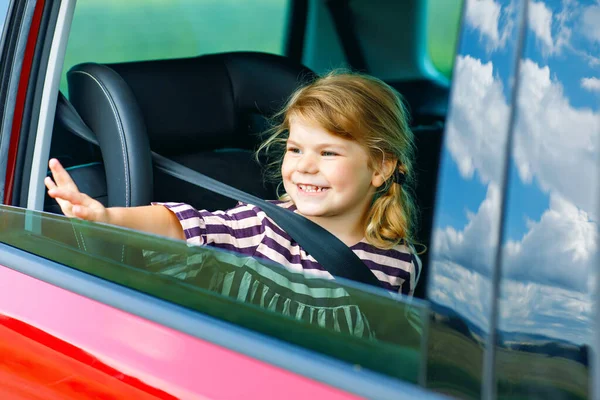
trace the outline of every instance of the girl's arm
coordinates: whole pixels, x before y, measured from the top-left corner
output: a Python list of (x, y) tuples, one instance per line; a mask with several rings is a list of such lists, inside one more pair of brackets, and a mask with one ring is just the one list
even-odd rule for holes
[(45, 184), (48, 189), (48, 194), (57, 200), (64, 214), (68, 217), (74, 217), (97, 222), (102, 222), (178, 239), (185, 239), (184, 231), (174, 213), (162, 206), (147, 206), (127, 208), (118, 207), (106, 208), (101, 203), (85, 194), (80, 192), (68, 173), (56, 159), (51, 159), (49, 165), (54, 181), (49, 176), (45, 180)]
[(145, 206), (125, 208), (123, 207), (115, 207), (107, 208), (108, 219), (108, 223), (159, 235), (166, 236), (171, 238), (185, 240), (184, 231), (177, 217), (167, 207), (156, 205), (158, 206)]

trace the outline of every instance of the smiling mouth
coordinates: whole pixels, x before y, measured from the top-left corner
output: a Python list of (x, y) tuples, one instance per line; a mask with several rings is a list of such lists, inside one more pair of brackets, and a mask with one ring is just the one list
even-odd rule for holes
[(302, 192), (311, 193), (315, 193), (324, 192), (328, 190), (330, 188), (326, 187), (323, 187), (311, 185), (301, 184), (297, 184), (297, 186)]

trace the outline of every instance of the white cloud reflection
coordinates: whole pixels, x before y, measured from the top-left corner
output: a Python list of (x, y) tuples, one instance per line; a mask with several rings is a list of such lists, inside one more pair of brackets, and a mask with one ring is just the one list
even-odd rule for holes
[(502, 4), (494, 0), (467, 0), (466, 5), (465, 21), (471, 28), (479, 31), (481, 40), (485, 45), (488, 51), (493, 51), (499, 49), (504, 48), (512, 32), (514, 24), (514, 15), (515, 9), (512, 1), (507, 5), (503, 7)]
[(546, 49), (552, 52), (555, 47), (554, 41), (552, 37), (552, 24), (553, 12), (542, 2), (530, 1), (529, 6), (528, 18), (529, 20), (529, 27), (534, 33), (537, 39), (544, 45)]
[(563, 84), (553, 77), (548, 66), (542, 67), (529, 59), (521, 62), (521, 81), (515, 137), (514, 157), (521, 180), (529, 184), (535, 178), (541, 189), (547, 193), (555, 192), (576, 206), (594, 215), (594, 200), (597, 192), (596, 175), (598, 160), (598, 135), (600, 131), (600, 114), (588, 108), (574, 108), (564, 93)]
[(510, 109), (504, 96), (502, 82), (495, 75), (493, 66), (491, 62), (484, 63), (470, 56), (458, 56), (456, 60), (454, 79), (456, 83), (452, 90), (451, 117), (447, 122), (446, 143), (453, 159), (457, 164), (461, 174), (465, 179), (470, 179), (476, 170), (484, 183), (491, 181), (498, 181), (501, 175), (501, 159), (506, 142), (506, 130), (508, 123)]
[(592, 91), (596, 91), (600, 92), (600, 79), (595, 77), (591, 77), (587, 78), (587, 77), (581, 79), (581, 87), (587, 90)]
[[(595, 198), (597, 193), (598, 136), (600, 132), (600, 114), (591, 109), (573, 107), (565, 94), (563, 85), (552, 73), (548, 66), (541, 66), (531, 60), (523, 60), (520, 67), (520, 91), (513, 146), (513, 158), (520, 180), (526, 184), (534, 184), (550, 197), (550, 205), (537, 220), (527, 221), (526, 232), (521, 239), (505, 242), (503, 250), (503, 275), (500, 330), (536, 333), (580, 343), (589, 341), (591, 325), (591, 296), (595, 289), (594, 267), (597, 261), (598, 233)], [(445, 227), (434, 232), (435, 272), (430, 293), (431, 300), (454, 308), (472, 322), (486, 329), (490, 292), (489, 278), (494, 257), (495, 233), (500, 210), (500, 196), (498, 185), (501, 175), (503, 139), (502, 119), (508, 120), (509, 107), (503, 95), (501, 81), (495, 76), (492, 62), (484, 63), (469, 56), (457, 58), (451, 117), (448, 123), (446, 145), (463, 178), (470, 180), (477, 174), (488, 187), (487, 195), (477, 210), (467, 210), (467, 224), (462, 227)], [(519, 212), (519, 202), (528, 200), (512, 198), (510, 212)], [(596, 80), (580, 80), (582, 86), (595, 87)]]

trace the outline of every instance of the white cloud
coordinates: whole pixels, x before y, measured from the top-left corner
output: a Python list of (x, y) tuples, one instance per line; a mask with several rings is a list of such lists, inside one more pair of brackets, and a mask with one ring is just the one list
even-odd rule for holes
[(552, 37), (552, 22), (553, 12), (542, 2), (530, 1), (529, 6), (529, 11), (528, 16), (530, 29), (532, 30), (540, 42), (542, 42), (545, 47), (552, 52), (554, 48), (554, 43)]
[(480, 60), (467, 56), (458, 56), (456, 63), (450, 117), (447, 123), (447, 145), (453, 159), (458, 165), (461, 175), (465, 178), (471, 178), (473, 173), (477, 170), (483, 182), (498, 181), (501, 174), (502, 156), (506, 141), (510, 109), (504, 97), (502, 84), (500, 80), (494, 76), (494, 70), (491, 62), (483, 64)]
[[(597, 263), (598, 226), (590, 220), (589, 215), (559, 196), (552, 194), (549, 209), (545, 211), (539, 221), (529, 223), (528, 231), (520, 241), (510, 241), (503, 247), (503, 260), (499, 327), (503, 330), (534, 333), (581, 343), (588, 342), (592, 311), (592, 297), (596, 289), (595, 273), (594, 268)], [(488, 194), (475, 214), (469, 214), (469, 222), (461, 231), (449, 227), (436, 231), (433, 250), (437, 257), (431, 262), (435, 273), (430, 284), (429, 300), (450, 307), (484, 330), (489, 326), (488, 316), (490, 311), (491, 291), (490, 271), (495, 262), (493, 226), (498, 226), (499, 192), (491, 183)]]
[(575, 51), (575, 53), (581, 56), (587, 61), (589, 66), (593, 68), (599, 66), (600, 66), (600, 57), (597, 57), (591, 54), (584, 51)]
[(580, 28), (583, 35), (593, 42), (600, 43), (600, 4), (598, 5), (593, 5), (585, 8), (581, 16), (581, 26)]
[(575, 292), (551, 286), (534, 283), (506, 280), (502, 286), (499, 307), (500, 317), (498, 321), (498, 328), (503, 331), (514, 332), (527, 332), (570, 341), (577, 344), (590, 343), (592, 338), (592, 330), (595, 323), (592, 317), (593, 313), (593, 304), (591, 296), (587, 293)]
[[(551, 207), (545, 211), (540, 223), (530, 223), (526, 247), (536, 249), (536, 258), (541, 252), (548, 255), (547, 261), (559, 261), (558, 250), (567, 252), (551, 239), (555, 238), (574, 251), (561, 262), (561, 269), (576, 254), (586, 260), (595, 245), (595, 226), (589, 221), (597, 219), (595, 198), (598, 191), (598, 143), (600, 131), (600, 114), (589, 109), (578, 109), (571, 106), (560, 83), (552, 78), (549, 67), (541, 67), (529, 59), (521, 63), (521, 79), (516, 121), (513, 155), (519, 178), (525, 183), (533, 183), (534, 179), (541, 189), (550, 195)], [(448, 227), (436, 232), (434, 238), (434, 251), (447, 259), (485, 274), (489, 273), (499, 215), (500, 197), (498, 186), (501, 176), (502, 155), (508, 128), (509, 110), (502, 94), (502, 88), (498, 80), (494, 78), (492, 64), (485, 64), (468, 56), (458, 58), (452, 106), (448, 123), (446, 144), (463, 177), (470, 180), (476, 170), (484, 182), (489, 184), (487, 194), (476, 212), (467, 212), (468, 222), (464, 228)], [(550, 268), (545, 272), (531, 268), (545, 283), (556, 282), (566, 278)], [(507, 250), (515, 266), (526, 254), (518, 255), (519, 243), (510, 242)], [(588, 274), (582, 270), (577, 279), (584, 279)], [(525, 277), (527, 272), (518, 272), (518, 276)], [(538, 234), (533, 229), (537, 227), (541, 229)], [(571, 287), (580, 287), (571, 281)], [(568, 237), (575, 242), (569, 244)]]
[(597, 186), (598, 142), (600, 131), (600, 114), (585, 108), (574, 108), (566, 97), (561, 83), (552, 77), (548, 66), (542, 67), (529, 59), (521, 62), (520, 75), (520, 89), (513, 153), (520, 179), (526, 183), (532, 182), (534, 176), (544, 191), (557, 193), (576, 206), (595, 215), (595, 206), (594, 199), (597, 192)]
[(481, 329), (487, 331), (489, 326), (489, 322), (488, 318), (490, 314), (492, 289), (490, 278), (451, 261), (437, 260), (431, 264), (436, 273), (431, 275), (430, 290), (428, 293), (428, 299), (433, 302), (453, 309), (468, 320), (476, 325)]
[(588, 214), (567, 201), (559, 195), (553, 194), (550, 198), (550, 208), (544, 212), (539, 221), (529, 223), (529, 230), (520, 241), (509, 241), (504, 247), (502, 272), (504, 280), (501, 289), (500, 315), (499, 328), (506, 331), (530, 331), (552, 337), (570, 340), (575, 343), (589, 343), (592, 324), (592, 306), (596, 289), (596, 272), (598, 241), (598, 225), (590, 219)]
[[(508, 241), (504, 247), (503, 274), (508, 278), (523, 282), (534, 282), (589, 294), (594, 279), (590, 279), (595, 265), (598, 239), (598, 225), (592, 221), (587, 213), (566, 200), (561, 195), (553, 194), (550, 197), (550, 206), (542, 215), (539, 221), (529, 223), (528, 231), (520, 241)], [(517, 203), (516, 198), (512, 203)]]
[(441, 255), (444, 259), (460, 265), (467, 266), (470, 270), (475, 270), (486, 276), (490, 276), (494, 261), (494, 249), (497, 242), (497, 236), (499, 223), (500, 207), (500, 191), (494, 183), (490, 183), (485, 197), (476, 213), (467, 211), (468, 224), (460, 231), (452, 227), (448, 227), (434, 231), (433, 249), (434, 253)]
[[(538, 283), (516, 281), (509, 278), (503, 280), (500, 291), (498, 329), (507, 332), (518, 332), (542, 335), (572, 342), (577, 344), (590, 343), (593, 320), (593, 300), (589, 293), (583, 293)], [(432, 290), (428, 293), (430, 301), (451, 308), (484, 331), (488, 330), (491, 305), (492, 289), (491, 280), (487, 277), (450, 261), (435, 261), (432, 266), (436, 272), (431, 278)]]
[(581, 81), (581, 87), (587, 90), (592, 91), (600, 91), (600, 78), (591, 77), (589, 78), (582, 78)]
[(534, 34), (541, 47), (543, 54), (548, 55), (559, 54), (564, 47), (571, 48), (570, 41), (573, 33), (570, 24), (580, 12), (579, 6), (572, 0), (562, 0), (562, 10), (556, 14), (542, 1), (530, 1), (528, 13), (528, 27)]
[(504, 47), (512, 31), (514, 12), (514, 7), (512, 3), (508, 6), (503, 8), (499, 3), (494, 0), (467, 0), (466, 7), (466, 21), (469, 26), (479, 31), (481, 39), (487, 42), (488, 50), (492, 51)]
[(579, 9), (579, 5), (576, 0), (563, 0), (562, 2), (563, 6), (562, 10), (556, 15), (556, 21), (558, 24), (558, 30), (556, 36), (556, 40), (555, 47), (558, 51), (564, 47), (571, 47), (570, 42), (572, 34), (572, 28), (566, 25), (575, 18)]
[[(600, 113), (584, 108), (576, 108), (571, 105), (560, 82), (553, 78), (549, 67), (542, 67), (530, 60), (524, 60), (520, 67), (520, 87), (513, 153), (519, 177), (524, 182), (536, 182), (549, 196), (550, 204), (537, 221), (528, 221), (526, 234), (519, 241), (508, 241), (503, 248), (501, 317), (500, 328), (507, 331), (520, 331), (567, 339), (577, 343), (589, 342), (593, 293), (596, 285), (594, 268), (597, 263), (598, 243), (598, 228), (595, 215), (597, 187), (598, 139), (600, 132)], [(448, 129), (447, 146), (463, 177), (470, 180), (476, 171), (488, 185), (487, 195), (475, 212), (467, 211), (467, 224), (462, 227), (445, 227), (434, 232), (432, 266), (435, 270), (429, 292), (431, 300), (450, 307), (485, 329), (488, 325), (491, 269), (494, 265), (500, 209), (500, 193), (498, 186), (502, 161), (497, 153), (501, 153), (507, 128), (502, 119), (508, 120), (508, 106), (502, 94), (502, 86), (494, 74), (492, 65), (467, 56), (458, 58), (453, 100)], [(519, 212), (520, 199), (511, 199), (510, 212)], [(582, 85), (593, 86), (593, 80), (581, 80)]]
[[(503, 246), (503, 278), (560, 287), (580, 292), (591, 292), (591, 277), (598, 245), (598, 227), (588, 214), (557, 194), (552, 194), (550, 198), (550, 206), (542, 215), (539, 221), (528, 221), (528, 232), (518, 241), (509, 241)], [(500, 192), (494, 184), (490, 184), (485, 198), (475, 214), (467, 210), (468, 223), (460, 230), (450, 227), (436, 230), (434, 234), (433, 249), (439, 260), (463, 266), (489, 278), (495, 262), (495, 247), (497, 243), (497, 229), (499, 225), (500, 203)], [(520, 199), (513, 199), (510, 205), (514, 208), (519, 203)]]

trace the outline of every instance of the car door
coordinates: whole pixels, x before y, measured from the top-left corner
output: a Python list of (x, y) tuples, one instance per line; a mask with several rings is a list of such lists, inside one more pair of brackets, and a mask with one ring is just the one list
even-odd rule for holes
[[(0, 251), (2, 387), (7, 397), (44, 398), (119, 396), (125, 398), (264, 397), (389, 398), (401, 396), (422, 398), (426, 393), (401, 382), (419, 383), (433, 390), (462, 397), (561, 396), (590, 397), (588, 351), (591, 344), (596, 234), (595, 140), (597, 133), (597, 59), (585, 40), (596, 43), (589, 22), (597, 12), (592, 3), (574, 8), (551, 3), (516, 1), (465, 2), (462, 31), (455, 64), (450, 109), (446, 124), (435, 215), (426, 301), (392, 302), (365, 288), (342, 282), (333, 288), (351, 292), (382, 317), (416, 313), (424, 335), (415, 341), (369, 342), (340, 336), (333, 330), (305, 326), (257, 308), (231, 296), (191, 285), (183, 271), (194, 263), (209, 262), (217, 275), (237, 266), (228, 256), (122, 229), (74, 221), (34, 211), (3, 206), (1, 210)], [(75, 3), (37, 0), (7, 2), (9, 19), (2, 37), (2, 127), (0, 146), (4, 204), (21, 204), (21, 198), (42, 198), (34, 193), (45, 170), (35, 152), (46, 151), (35, 139), (52, 121), (51, 97), (43, 97), (50, 86), (58, 87), (61, 73), (45, 67), (62, 50), (54, 46), (68, 28)], [(589, 65), (568, 85), (561, 81), (561, 58), (580, 57)], [(540, 232), (569, 246), (540, 246)], [(40, 172), (28, 182), (16, 179), (32, 169)], [(577, 266), (565, 281), (558, 272)], [(580, 37), (567, 35), (580, 22)], [(543, 169), (549, 165), (561, 167), (557, 173)], [(539, 365), (533, 372), (523, 366), (528, 364)], [(568, 228), (557, 232), (551, 223)]]
[[(54, 103), (49, 93), (57, 91), (60, 75), (53, 57), (64, 55), (65, 38), (74, 9), (74, 1), (10, 1), (7, 23), (2, 38), (2, 119), (1, 144), (4, 205), (0, 208), (0, 394), (4, 398), (238, 398), (247, 397), (276, 398), (413, 398), (434, 397), (410, 383), (421, 382), (424, 360), (422, 336), (406, 334), (415, 322), (426, 328), (429, 314), (427, 304), (416, 300), (411, 303), (344, 281), (324, 282), (334, 293), (349, 293), (380, 320), (391, 323), (393, 341), (341, 335), (335, 327), (301, 323), (279, 312), (242, 300), (239, 294), (193, 284), (194, 266), (213, 277), (245, 271), (269, 276), (279, 267), (250, 262), (234, 256), (115, 227), (78, 221), (29, 209), (9, 205), (22, 203), (22, 198), (36, 198), (37, 179), (29, 171), (44, 171), (39, 154), (49, 151), (38, 135), (52, 126)], [(300, 275), (294, 285), (302, 287), (311, 283)], [(398, 316), (413, 315), (412, 322)]]

